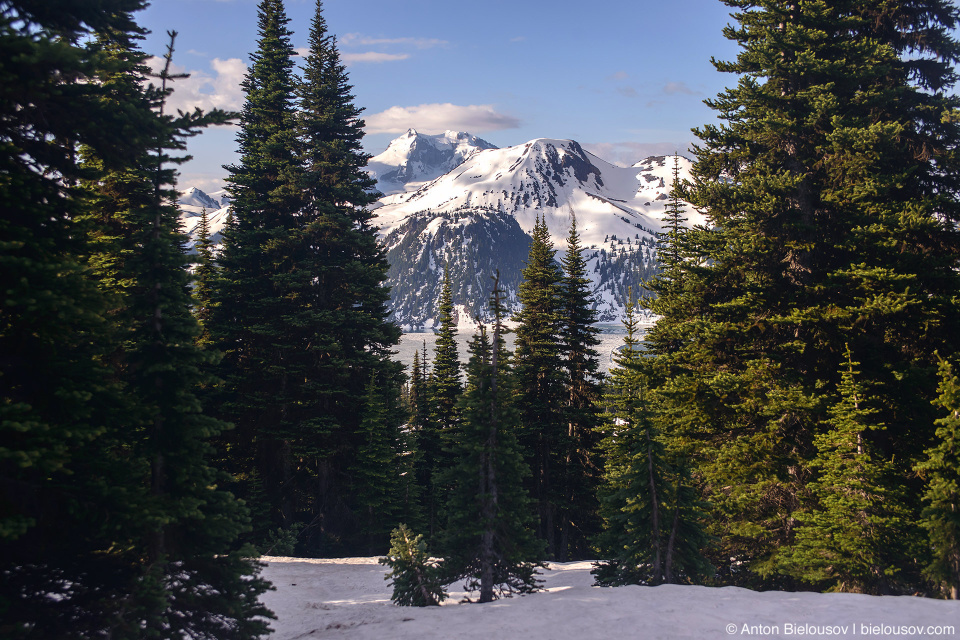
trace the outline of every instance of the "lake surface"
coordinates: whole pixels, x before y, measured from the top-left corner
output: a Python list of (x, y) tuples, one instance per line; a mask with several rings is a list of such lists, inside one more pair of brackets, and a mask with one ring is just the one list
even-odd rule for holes
[[(432, 363), (437, 334), (431, 333), (404, 333), (399, 344), (395, 349), (398, 354), (393, 358), (404, 364), (407, 368), (407, 373), (411, 373), (414, 352), (421, 351), (426, 344), (428, 358)], [(600, 357), (600, 368), (606, 374), (613, 365), (612, 354), (615, 349), (623, 344), (625, 333), (621, 327), (613, 326), (600, 326), (603, 332), (599, 336), (601, 343), (596, 347)], [(460, 360), (465, 364), (468, 358), (467, 343), (473, 337), (473, 332), (460, 329), (456, 337)], [(514, 333), (510, 333), (505, 336), (509, 350), (513, 350)], [(648, 326), (642, 326), (640, 331), (645, 332)]]

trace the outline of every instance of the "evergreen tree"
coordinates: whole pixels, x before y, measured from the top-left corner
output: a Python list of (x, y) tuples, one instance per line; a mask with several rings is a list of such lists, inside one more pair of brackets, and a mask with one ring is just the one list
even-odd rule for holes
[[(41, 341), (33, 358), (42, 362), (42, 353), (58, 354), (57, 368), (45, 371), (47, 389), (61, 409), (72, 412), (45, 426), (43, 395), (24, 396), (23, 371), (3, 378), (13, 383), (3, 405), (21, 413), (18, 426), (3, 416), (3, 425), (28, 436), (34, 429), (54, 437), (63, 429), (59, 446), (72, 448), (73, 457), (52, 458), (4, 447), (7, 460), (19, 458), (31, 481), (16, 483), (23, 498), (7, 501), (8, 477), (4, 477), (4, 504), (27, 507), (12, 518), (15, 527), (4, 527), (4, 556), (15, 562), (4, 570), (0, 629), (15, 637), (158, 637), (251, 638), (265, 634), (267, 610), (256, 600), (266, 587), (246, 552), (230, 551), (244, 524), (244, 512), (230, 494), (216, 487), (220, 478), (207, 462), (209, 438), (225, 425), (202, 415), (195, 394), (206, 357), (192, 342), (198, 328), (190, 313), (183, 243), (174, 196), (170, 152), (184, 149), (184, 139), (208, 124), (226, 121), (225, 113), (164, 115), (170, 57), (159, 88), (143, 86), (146, 56), (133, 47), (138, 31), (127, 12), (133, 3), (111, 3), (109, 17), (81, 3), (54, 17), (25, 3), (5, 15), (4, 46), (18, 39), (13, 23), (26, 30), (18, 44), (36, 43), (39, 61), (85, 65), (85, 77), (64, 68), (49, 113), (56, 113), (59, 96), (73, 95), (68, 108), (97, 107), (83, 115), (118, 138), (65, 131), (63, 153), (53, 144), (37, 166), (70, 158), (55, 169), (61, 183), (41, 200), (69, 216), (63, 221), (72, 246), (36, 237), (59, 280), (76, 289), (69, 298), (59, 297), (61, 312), (73, 308), (86, 344), (109, 347), (109, 373), (102, 353), (61, 340), (73, 334), (69, 321), (57, 329), (57, 349), (43, 348), (42, 324), (31, 329)], [(111, 307), (109, 316), (83, 301), (96, 281)], [(4, 314), (4, 340), (16, 330), (19, 313)], [(57, 381), (81, 370), (89, 377), (70, 388)], [(73, 143), (83, 141), (84, 173), (77, 171)], [(98, 30), (83, 52), (68, 44), (89, 36), (88, 26)], [(43, 178), (21, 196), (42, 196)], [(91, 265), (87, 274), (76, 267), (79, 254)], [(5, 186), (31, 186), (29, 180), (2, 181)], [(87, 178), (85, 195), (75, 187), (77, 177)], [(108, 316), (111, 330), (92, 332)], [(85, 420), (95, 415), (96, 429), (85, 429)], [(31, 163), (29, 147), (17, 157)], [(25, 241), (11, 248), (33, 251)], [(94, 408), (70, 407), (71, 399)], [(70, 363), (75, 356), (84, 363), (80, 369)], [(41, 94), (32, 89), (31, 108)], [(57, 218), (46, 214), (43, 227)]]
[[(246, 95), (238, 135), (240, 163), (229, 167), (228, 190), (231, 194), (233, 215), (224, 230), (214, 308), (213, 338), (224, 355), (219, 372), (224, 382), (217, 396), (220, 417), (234, 422), (236, 429), (229, 435), (225, 448), (230, 452), (229, 471), (245, 482), (237, 488), (246, 500), (253, 498), (251, 481), (255, 474), (261, 483), (271, 525), (287, 528), (293, 523), (298, 505), (294, 482), (294, 445), (303, 419), (299, 395), (306, 372), (293, 370), (294, 363), (310, 354), (297, 329), (309, 325), (300, 317), (305, 275), (295, 268), (297, 257), (293, 252), (300, 220), (297, 215), (303, 203), (298, 188), (300, 173), (294, 152), (294, 106), (293, 49), (281, 0), (261, 0), (258, 9), (258, 47), (242, 85)], [(254, 523), (261, 528), (269, 523)]]
[(197, 252), (196, 265), (194, 271), (193, 296), (194, 314), (200, 327), (200, 332), (196, 340), (197, 345), (203, 348), (211, 344), (209, 324), (212, 316), (213, 293), (214, 281), (217, 275), (217, 266), (214, 259), (213, 250), (214, 245), (210, 236), (209, 218), (206, 207), (202, 207), (201, 218), (197, 228), (195, 245)]
[(108, 358), (117, 341), (108, 317), (108, 302), (80, 259), (90, 251), (82, 219), (91, 206), (77, 182), (96, 177), (95, 169), (78, 166), (77, 144), (100, 151), (111, 169), (130, 165), (138, 155), (140, 138), (128, 140), (126, 124), (107, 99), (111, 89), (93, 79), (105, 69), (96, 46), (79, 47), (76, 43), (108, 30), (127, 42), (139, 32), (130, 14), (144, 6), (139, 0), (118, 0), (104, 3), (76, 2), (49, 12), (46, 2), (8, 2), (0, 18), (0, 58), (19, 62), (0, 66), (0, 198), (5, 212), (0, 217), (0, 279), (5, 285), (0, 311), (0, 532), (0, 632), (15, 639), (33, 634), (69, 638), (118, 625), (116, 606), (134, 589), (138, 575), (129, 558), (111, 545), (129, 548), (136, 537), (138, 512), (145, 498), (145, 486), (135, 481), (135, 469), (122, 454), (125, 425), (119, 413), (125, 403), (121, 387), (112, 381)]
[(606, 455), (604, 482), (601, 493), (601, 511), (607, 526), (598, 539), (601, 549), (610, 559), (596, 564), (593, 572), (599, 585), (648, 584), (695, 582), (710, 574), (712, 568), (702, 553), (710, 541), (704, 530), (704, 506), (692, 484), (689, 470), (683, 460), (671, 455), (657, 426), (659, 419), (656, 396), (649, 389), (651, 359), (642, 355), (633, 303), (631, 299), (626, 311), (624, 344), (615, 358), (617, 365), (611, 373), (607, 397), (610, 413), (603, 444)]
[(415, 535), (402, 523), (391, 535), (391, 547), (387, 556), (379, 559), (379, 563), (388, 565), (391, 571), (384, 576), (384, 580), (392, 580), (391, 585), (393, 589), (391, 600), (400, 606), (435, 606), (440, 604), (447, 596), (442, 580), (442, 569), (431, 561), (422, 535)]
[[(280, 0), (263, 0), (260, 5), (260, 41), (244, 86), (247, 96), (241, 120), (241, 163), (231, 168), (230, 187), (235, 217), (224, 233), (216, 328), (225, 355), (222, 368), (226, 384), (220, 399), (224, 414), (236, 422), (234, 472), (251, 480), (250, 469), (258, 471), (272, 524), (287, 527), (295, 521), (310, 523), (302, 539), (315, 552), (327, 553), (327, 542), (348, 541), (368, 510), (355, 499), (366, 492), (343, 481), (350, 471), (358, 473), (358, 453), (368, 440), (361, 422), (370, 378), (376, 371), (390, 432), (394, 435), (404, 419), (400, 404), (401, 366), (390, 361), (389, 348), (399, 340), (399, 329), (386, 321), (389, 292), (383, 285), (387, 266), (366, 206), (376, 198), (366, 190), (374, 184), (362, 168), (368, 158), (360, 149), (363, 123), (358, 116), (334, 40), (328, 36), (319, 2), (312, 25), (302, 82), (295, 81), (287, 20)], [(384, 469), (369, 469), (359, 476), (373, 477)], [(391, 523), (384, 523), (383, 545)]]
[(590, 552), (589, 541), (599, 530), (596, 499), (599, 465), (597, 455), (598, 404), (601, 398), (601, 377), (598, 351), (600, 329), (595, 327), (597, 316), (576, 222), (573, 217), (567, 242), (567, 249), (562, 261), (563, 277), (560, 283), (560, 340), (562, 345), (565, 394), (566, 445), (563, 462), (562, 488), (563, 500), (559, 514), (560, 535), (557, 552), (558, 561), (586, 557)]
[(495, 320), (492, 345), (483, 325), (470, 343), (470, 358), (467, 368), (467, 386), (461, 401), (462, 417), (458, 437), (454, 440), (457, 466), (448, 471), (447, 480), (451, 486), (447, 506), (448, 521), (442, 540), (445, 570), (449, 579), (467, 578), (465, 589), (471, 592), (479, 590), (479, 602), (489, 602), (497, 596), (531, 592), (539, 588), (536, 573), (542, 553), (542, 543), (533, 536), (529, 499), (522, 482), (528, 470), (522, 459), (516, 439), (518, 415), (512, 404), (513, 383), (503, 336), (503, 292), (496, 277), (491, 301), (491, 310)]
[(819, 453), (810, 465), (819, 475), (808, 487), (817, 500), (817, 505), (797, 514), (796, 542), (781, 557), (785, 571), (807, 582), (839, 591), (878, 593), (888, 591), (888, 584), (895, 580), (904, 561), (899, 555), (911, 551), (910, 539), (916, 540), (918, 536), (910, 536), (906, 520), (909, 515), (898, 489), (901, 479), (893, 475), (893, 465), (879, 457), (868, 432), (885, 428), (871, 419), (878, 411), (869, 406), (867, 394), (857, 379), (859, 373), (848, 349), (839, 389), (840, 400), (830, 409), (832, 429), (817, 436), (814, 443)]
[(360, 535), (367, 541), (363, 553), (373, 553), (396, 517), (399, 504), (397, 476), (398, 470), (398, 439), (396, 433), (391, 433), (385, 404), (379, 384), (374, 373), (369, 383), (360, 426), (361, 442), (356, 455), (355, 466), (350, 473), (353, 483), (354, 499), (359, 511)]
[[(836, 367), (847, 344), (862, 357), (861, 383), (870, 390), (877, 421), (888, 428), (864, 432), (880, 459), (896, 459), (896, 473), (906, 479), (932, 437), (936, 347), (955, 354), (960, 318), (956, 311), (958, 228), (957, 122), (951, 117), (958, 100), (950, 94), (959, 48), (950, 33), (958, 21), (958, 8), (936, 0), (893, 6), (883, 1), (790, 3), (729, 0), (739, 25), (725, 30), (743, 49), (735, 62), (716, 62), (718, 70), (740, 74), (740, 83), (709, 102), (726, 124), (702, 128), (689, 201), (708, 215), (712, 229), (690, 236), (678, 289), (664, 305), (678, 313), (658, 322), (657, 333), (671, 353), (663, 362), (665, 412), (698, 443), (694, 470), (703, 486), (731, 488), (710, 494), (727, 577), (733, 561), (749, 569), (736, 575), (745, 582), (779, 583), (777, 553), (794, 542), (794, 514), (816, 500), (805, 486), (815, 477), (816, 437), (832, 430), (831, 408), (841, 376)], [(909, 478), (904, 503), (916, 504), (921, 484)], [(920, 567), (900, 567), (905, 580), (915, 580)]]
[(933, 559), (924, 572), (927, 577), (943, 587), (952, 600), (960, 597), (960, 496), (960, 380), (954, 375), (952, 365), (946, 361), (940, 361), (940, 395), (935, 402), (949, 414), (937, 420), (936, 442), (927, 450), (927, 459), (916, 468), (925, 478), (926, 488), (923, 498), (927, 504), (922, 513), (922, 524), (927, 530)]
[[(327, 520), (340, 508), (357, 508), (346, 487), (330, 481), (342, 474), (343, 464), (359, 446), (357, 406), (363, 403), (369, 378), (376, 371), (393, 433), (404, 420), (398, 412), (403, 367), (391, 360), (390, 348), (399, 342), (400, 328), (387, 321), (389, 289), (384, 285), (388, 264), (378, 241), (369, 205), (376, 201), (375, 181), (364, 169), (369, 157), (362, 149), (363, 127), (362, 110), (353, 104), (352, 90), (333, 35), (329, 35), (321, 4), (318, 0), (310, 29), (301, 82), (296, 87), (300, 107), (296, 121), (304, 207), (301, 215), (306, 222), (297, 234), (298, 268), (310, 282), (310, 309), (301, 316), (309, 327), (311, 383), (303, 391), (316, 400), (309, 419), (326, 434), (310, 444), (318, 465), (310, 471), (320, 482), (311, 482), (315, 495), (311, 495), (311, 519)], [(334, 535), (344, 535), (348, 530), (337, 531), (336, 520), (325, 524)], [(386, 527), (382, 543), (387, 544)]]
[(562, 273), (554, 258), (555, 253), (545, 221), (538, 217), (534, 229), (530, 252), (518, 293), (521, 309), (513, 318), (517, 323), (515, 346), (517, 390), (521, 424), (519, 439), (527, 463), (533, 473), (530, 492), (536, 503), (539, 519), (538, 536), (546, 542), (549, 558), (558, 557), (561, 532), (559, 510), (565, 499), (562, 481), (568, 442), (568, 423), (563, 409), (565, 402), (560, 318)]
[(426, 508), (428, 515), (428, 532), (431, 537), (435, 535), (439, 526), (438, 513), (444, 501), (445, 488), (441, 479), (453, 462), (450, 453), (460, 417), (459, 401), (463, 388), (460, 377), (460, 364), (455, 336), (457, 332), (453, 317), (452, 290), (448, 263), (444, 267), (443, 285), (438, 306), (438, 322), (439, 328), (435, 345), (432, 372), (428, 380), (427, 405), (430, 413), (421, 430), (420, 446), (428, 472), (425, 488)]

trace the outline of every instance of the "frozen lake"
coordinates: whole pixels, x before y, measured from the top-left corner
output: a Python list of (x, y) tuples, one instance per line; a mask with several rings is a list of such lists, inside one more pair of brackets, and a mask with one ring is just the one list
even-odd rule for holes
[[(397, 355), (393, 358), (406, 365), (408, 375), (412, 369), (414, 351), (422, 351), (425, 342), (429, 361), (433, 360), (436, 334), (432, 333), (404, 333), (399, 344), (396, 348)], [(622, 344), (624, 334), (622, 327), (610, 326), (601, 326), (603, 332), (599, 336), (601, 342), (596, 349), (600, 355), (600, 362), (601, 370), (606, 374), (613, 365), (612, 358), (613, 351)], [(474, 332), (460, 328), (456, 337), (459, 355), (462, 362), (466, 363), (468, 357), (467, 342), (472, 336)], [(512, 332), (506, 336), (508, 347), (512, 352), (514, 336)], [(648, 326), (641, 326), (641, 332), (646, 330)]]

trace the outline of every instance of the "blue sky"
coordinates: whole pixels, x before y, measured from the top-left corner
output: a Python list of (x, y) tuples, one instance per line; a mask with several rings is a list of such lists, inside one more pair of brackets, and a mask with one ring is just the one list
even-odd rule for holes
[[(692, 142), (691, 128), (715, 121), (714, 113), (701, 102), (736, 82), (735, 77), (714, 71), (709, 58), (733, 59), (737, 47), (722, 36), (722, 28), (731, 21), (728, 7), (718, 0), (604, 0), (582, 1), (484, 0), (468, 2), (429, 0), (324, 0), (324, 13), (330, 31), (337, 35), (356, 98), (367, 122), (366, 151), (375, 155), (410, 126), (428, 134), (450, 129), (467, 131), (503, 148), (539, 137), (574, 139), (607, 160), (628, 165), (652, 153), (669, 153)], [(256, 43), (257, 0), (156, 0), (137, 20), (152, 33), (142, 45), (146, 52), (159, 55), (165, 50), (167, 30), (178, 30), (174, 65), (193, 76), (177, 83), (174, 106), (239, 108), (243, 99), (238, 85)], [(181, 168), (180, 188), (217, 189), (227, 173), (219, 167), (236, 160), (235, 129), (221, 126), (191, 141), (190, 151), (196, 159)], [(315, 0), (286, 0), (295, 47), (305, 47)]]

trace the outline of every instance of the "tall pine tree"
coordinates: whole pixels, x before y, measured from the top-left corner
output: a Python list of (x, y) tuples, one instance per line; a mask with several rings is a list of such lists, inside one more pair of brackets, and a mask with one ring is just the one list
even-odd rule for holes
[(442, 540), (444, 567), (449, 579), (466, 578), (466, 591), (479, 591), (479, 602), (489, 602), (498, 596), (535, 591), (538, 587), (536, 568), (541, 565), (542, 542), (534, 537), (531, 505), (522, 481), (528, 470), (522, 459), (516, 437), (518, 414), (512, 403), (514, 390), (508, 355), (503, 338), (505, 311), (498, 273), (491, 298), (491, 310), (494, 320), (492, 345), (483, 325), (470, 344), (470, 359), (467, 369), (467, 387), (461, 401), (463, 416), (454, 447), (456, 466), (448, 470), (446, 480), (451, 486), (446, 509), (448, 518)]
[(562, 347), (565, 395), (564, 406), (567, 431), (562, 463), (562, 501), (559, 512), (559, 537), (556, 557), (561, 561), (573, 558), (583, 558), (590, 554), (590, 540), (599, 530), (596, 497), (600, 469), (597, 432), (600, 421), (601, 379), (599, 357), (596, 347), (600, 344), (596, 310), (575, 218), (572, 218), (566, 251), (561, 261), (563, 276), (560, 283), (560, 339)]
[(565, 499), (562, 481), (568, 442), (568, 423), (563, 409), (565, 402), (560, 317), (562, 272), (555, 260), (555, 253), (545, 221), (538, 216), (535, 226), (529, 256), (517, 294), (522, 307), (513, 319), (517, 322), (515, 345), (515, 370), (521, 426), (519, 437), (526, 461), (533, 473), (530, 483), (531, 495), (536, 502), (539, 521), (538, 536), (546, 542), (549, 557), (556, 558), (559, 552), (561, 527), (559, 510)]
[[(400, 329), (387, 321), (389, 294), (385, 253), (378, 243), (369, 205), (376, 201), (375, 181), (364, 169), (369, 156), (362, 151), (363, 126), (362, 110), (354, 105), (352, 90), (334, 38), (328, 32), (321, 1), (317, 1), (309, 35), (301, 82), (296, 86), (300, 109), (297, 118), (298, 155), (303, 168), (302, 183), (305, 226), (298, 232), (298, 270), (310, 279), (309, 302), (301, 317), (310, 339), (306, 367), (312, 380), (302, 391), (313, 399), (308, 421), (324, 435), (311, 444), (317, 467), (311, 469), (311, 520), (322, 523), (320, 530), (339, 537), (350, 531), (334, 514), (355, 509), (351, 494), (337, 480), (360, 443), (357, 406), (364, 402), (370, 377), (376, 372), (393, 442), (399, 443), (397, 430), (403, 421), (400, 411), (401, 365), (391, 360), (390, 348), (399, 342)], [(391, 522), (381, 538), (383, 546), (388, 545), (388, 532), (397, 522)]]
[(240, 164), (229, 166), (228, 190), (231, 194), (233, 215), (224, 229), (215, 302), (214, 341), (224, 354), (219, 371), (224, 381), (217, 396), (220, 417), (234, 422), (236, 429), (229, 434), (226, 447), (231, 455), (228, 470), (243, 482), (238, 488), (248, 501), (254, 498), (251, 481), (255, 477), (262, 481), (265, 505), (269, 510), (269, 522), (255, 525), (292, 526), (299, 504), (294, 482), (295, 447), (303, 421), (299, 393), (305, 373), (293, 370), (293, 364), (304, 357), (308, 345), (302, 341), (302, 312), (307, 276), (297, 270), (296, 240), (301, 222), (298, 214), (302, 205), (299, 183), (301, 173), (295, 154), (293, 52), (287, 18), (281, 0), (261, 0), (258, 9), (258, 47), (242, 85), (246, 95), (238, 135)]
[(927, 458), (916, 469), (926, 477), (926, 488), (923, 498), (926, 505), (922, 513), (922, 524), (927, 529), (933, 559), (925, 569), (925, 576), (939, 584), (952, 600), (960, 599), (960, 379), (954, 374), (952, 364), (943, 360), (940, 365), (940, 394), (935, 403), (948, 414), (937, 420), (936, 440), (927, 452)]
[[(684, 313), (666, 317), (658, 331), (670, 345), (667, 412), (684, 423), (700, 443), (695, 470), (708, 486), (731, 488), (710, 494), (727, 576), (731, 558), (747, 567), (737, 579), (778, 584), (777, 551), (794, 544), (794, 514), (815, 498), (806, 486), (815, 478), (816, 437), (831, 430), (831, 406), (843, 400), (831, 392), (841, 381), (836, 367), (847, 344), (861, 359), (861, 380), (875, 398), (876, 420), (888, 428), (865, 433), (878, 456), (896, 462), (898, 474), (907, 478), (931, 439), (936, 375), (935, 348), (955, 354), (960, 318), (954, 303), (958, 282), (958, 190), (956, 98), (949, 95), (960, 50), (950, 33), (958, 21), (958, 8), (938, 0), (893, 6), (885, 2), (789, 2), (729, 0), (739, 25), (724, 32), (743, 47), (735, 62), (716, 62), (718, 70), (739, 74), (739, 84), (709, 102), (726, 124), (701, 128), (690, 201), (708, 215), (713, 229), (693, 235), (680, 275), (683, 283), (664, 305)], [(906, 504), (917, 504), (921, 484), (908, 480)], [(902, 567), (904, 579), (915, 580), (919, 566)]]
[[(16, 566), (5, 568), (1, 629), (15, 637), (99, 637), (136, 638), (171, 634), (198, 637), (249, 638), (264, 635), (266, 610), (256, 600), (266, 587), (246, 553), (231, 550), (244, 524), (244, 511), (231, 495), (216, 486), (221, 479), (206, 460), (210, 452), (206, 440), (226, 426), (201, 414), (196, 392), (207, 357), (192, 343), (198, 327), (190, 313), (183, 243), (174, 196), (170, 152), (184, 149), (184, 139), (208, 124), (225, 121), (225, 113), (194, 113), (172, 117), (163, 113), (169, 64), (161, 75), (161, 88), (144, 87), (145, 56), (133, 47), (138, 33), (123, 5), (114, 2), (107, 17), (81, 4), (54, 18), (47, 12), (32, 13), (29, 4), (15, 12), (29, 35), (24, 42), (60, 43), (59, 63), (83, 61), (88, 75), (59, 74), (60, 95), (74, 94), (69, 109), (98, 106), (106, 120), (97, 123), (97, 108), (85, 114), (98, 128), (119, 134), (117, 139), (67, 135), (64, 158), (74, 158), (76, 141), (83, 142), (87, 198), (75, 188), (76, 165), (56, 168), (63, 184), (43, 199), (71, 215), (64, 223), (75, 240), (85, 236), (75, 224), (83, 218), (87, 242), (60, 256), (83, 255), (90, 266), (89, 276), (70, 266), (76, 259), (48, 262), (75, 291), (77, 301), (91, 289), (70, 276), (97, 283), (110, 305), (109, 332), (92, 333), (96, 310), (61, 298), (62, 310), (73, 308), (84, 328), (85, 342), (109, 347), (109, 379), (102, 355), (61, 342), (57, 377), (71, 374), (73, 355), (84, 361), (88, 379), (68, 392), (60, 383), (49, 388), (66, 411), (71, 397), (93, 407), (93, 414), (82, 409), (47, 427), (39, 421), (42, 399), (13, 402), (14, 410), (37, 415), (19, 424), (22, 435), (37, 430), (52, 435), (67, 426), (61, 445), (73, 448), (74, 460), (19, 455), (22, 470), (32, 468), (33, 483), (18, 483), (23, 507), (42, 495), (39, 511), (14, 519), (29, 537), (29, 545), (21, 545), (6, 526), (4, 556), (16, 560)], [(87, 25), (97, 30), (85, 53), (69, 46), (86, 32)], [(84, 430), (86, 418), (97, 414), (96, 430)], [(4, 314), (6, 328), (16, 328), (16, 314)], [(44, 157), (41, 162), (58, 161), (57, 145)], [(44, 249), (56, 257), (56, 243), (43, 242)], [(48, 21), (67, 20), (47, 33)], [(7, 45), (13, 33), (5, 31), (0, 39)], [(11, 390), (22, 389), (18, 372)], [(26, 161), (32, 152), (26, 147), (19, 156)], [(60, 338), (73, 332), (60, 328)]]

